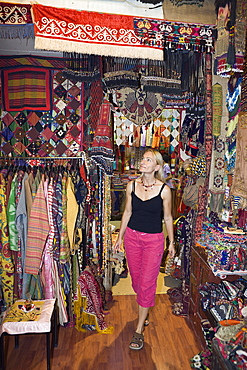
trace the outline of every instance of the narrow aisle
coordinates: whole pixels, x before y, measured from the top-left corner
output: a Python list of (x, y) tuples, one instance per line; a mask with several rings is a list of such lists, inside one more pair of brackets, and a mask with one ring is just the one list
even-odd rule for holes
[[(73, 327), (59, 327), (58, 348), (54, 348), (51, 364), (51, 369), (70, 370), (190, 370), (190, 359), (201, 350), (194, 338), (193, 334), (188, 327), (184, 318), (174, 316), (171, 312), (170, 302), (167, 294), (158, 294), (156, 298), (156, 304), (150, 315), (150, 323), (144, 333), (145, 341), (144, 348), (139, 351), (130, 350), (128, 346), (136, 326), (136, 303), (134, 295), (114, 296), (112, 301), (109, 305), (109, 312), (106, 316), (107, 324), (114, 326), (114, 334), (99, 334), (95, 332), (79, 332)], [(19, 348), (14, 349), (14, 337), (6, 337), (7, 361), (6, 370), (46, 370), (46, 344), (44, 335), (29, 335), (20, 337)]]

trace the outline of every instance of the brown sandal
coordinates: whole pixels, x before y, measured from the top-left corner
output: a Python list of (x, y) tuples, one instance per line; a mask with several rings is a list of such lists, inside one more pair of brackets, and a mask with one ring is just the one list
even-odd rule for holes
[(144, 335), (139, 333), (135, 332), (129, 345), (129, 348), (135, 350), (139, 350), (143, 348), (144, 344)]

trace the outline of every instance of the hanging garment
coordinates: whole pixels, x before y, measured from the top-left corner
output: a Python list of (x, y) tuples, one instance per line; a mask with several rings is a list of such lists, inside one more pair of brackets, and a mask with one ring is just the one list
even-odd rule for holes
[(3, 298), (7, 306), (11, 306), (13, 303), (13, 296), (14, 274), (14, 265), (11, 257), (11, 253), (9, 247), (9, 242), (7, 222), (6, 205), (6, 183), (4, 177), (2, 173), (0, 173), (0, 208), (1, 206), (0, 218), (1, 238), (2, 248), (0, 258), (1, 258), (0, 263), (1, 280), (3, 288)]
[(75, 197), (74, 185), (72, 181), (72, 177), (70, 176), (68, 177), (67, 188), (67, 224), (68, 234), (70, 249), (71, 254), (75, 254), (75, 228), (78, 211), (78, 204)]
[(29, 223), (28, 225), (27, 246), (26, 251), (25, 272), (31, 274), (38, 275), (40, 267), (42, 254), (49, 231), (49, 225), (47, 209), (45, 197), (44, 192), (44, 178), (41, 179), (31, 210)]
[(20, 253), (21, 265), (21, 269), (20, 273), (22, 281), (22, 287), (20, 296), (22, 299), (26, 299), (27, 297), (25, 296), (27, 279), (27, 275), (24, 270), (25, 270), (26, 247), (27, 237), (27, 213), (25, 195), (25, 182), (29, 176), (25, 172), (22, 182), (21, 192), (17, 206), (16, 213), (16, 226), (18, 233), (18, 237), (20, 241)]
[(17, 173), (15, 173), (13, 178), (11, 182), (11, 188), (8, 201), (7, 208), (7, 219), (9, 230), (9, 246), (10, 250), (14, 251), (18, 251), (18, 240), (17, 235), (18, 235), (15, 222), (16, 218), (16, 197), (17, 177)]

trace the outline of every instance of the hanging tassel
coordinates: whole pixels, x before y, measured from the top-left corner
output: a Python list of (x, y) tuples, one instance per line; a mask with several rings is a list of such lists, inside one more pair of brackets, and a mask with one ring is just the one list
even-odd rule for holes
[(32, 24), (23, 24), (21, 25), (0, 25), (0, 38), (5, 39), (23, 39), (21, 38), (28, 39), (33, 38), (34, 40), (34, 25)]

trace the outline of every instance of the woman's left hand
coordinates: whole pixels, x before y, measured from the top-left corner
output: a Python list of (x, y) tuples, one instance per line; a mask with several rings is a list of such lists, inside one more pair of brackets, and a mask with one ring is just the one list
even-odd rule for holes
[(173, 242), (172, 241), (169, 245), (168, 249), (169, 251), (168, 255), (171, 259), (172, 258), (175, 256), (175, 247)]

